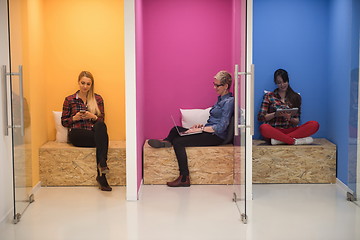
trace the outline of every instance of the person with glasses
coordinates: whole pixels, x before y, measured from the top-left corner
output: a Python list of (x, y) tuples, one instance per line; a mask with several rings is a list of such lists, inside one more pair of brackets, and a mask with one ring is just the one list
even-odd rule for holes
[[(260, 125), (260, 132), (263, 137), (273, 145), (280, 144), (298, 145), (301, 144), (310, 144), (314, 141), (311, 136), (319, 130), (319, 123), (316, 121), (309, 121), (304, 124), (300, 125), (301, 103), (301, 96), (290, 87), (288, 74), (286, 70), (282, 69), (277, 69), (274, 74), (274, 81), (277, 87), (273, 92), (267, 92), (264, 96), (258, 115), (258, 120), (264, 123)], [(298, 110), (294, 115), (286, 111), (280, 114), (277, 113), (277, 109), (288, 109), (291, 108), (297, 108)]]
[(106, 178), (106, 174), (109, 173), (109, 169), (107, 165), (108, 144), (109, 140), (106, 126), (104, 122), (104, 102), (101, 96), (95, 93), (94, 92), (94, 77), (89, 71), (82, 71), (78, 77), (78, 81), (79, 89), (76, 93), (66, 97), (63, 104), (63, 108), (61, 120), (63, 126), (69, 128), (68, 139), (70, 143), (77, 147), (96, 147), (97, 176), (95, 180), (99, 183), (99, 188), (103, 191), (111, 191), (112, 189), (109, 185)]
[(219, 96), (216, 103), (212, 107), (210, 111), (210, 116), (205, 125), (199, 124), (194, 125), (189, 129), (181, 127), (177, 127), (181, 133), (183, 131), (187, 133), (200, 132), (202, 133), (184, 136), (180, 136), (175, 126), (173, 127), (166, 138), (162, 140), (152, 139), (148, 141), (149, 146), (156, 148), (169, 147), (173, 146), (178, 163), (180, 173), (178, 178), (171, 182), (166, 182), (169, 187), (190, 187), (190, 180), (187, 155), (185, 148), (193, 146), (213, 146), (222, 145), (228, 134), (228, 126), (233, 115), (234, 105), (234, 98), (231, 92), (229, 92), (232, 82), (231, 74), (226, 71), (219, 71), (214, 77), (214, 89)]

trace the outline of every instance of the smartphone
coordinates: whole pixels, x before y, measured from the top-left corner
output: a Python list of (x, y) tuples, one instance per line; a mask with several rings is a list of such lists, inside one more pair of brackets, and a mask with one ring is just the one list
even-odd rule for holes
[(85, 113), (87, 111), (85, 110), (80, 110), (80, 113)]

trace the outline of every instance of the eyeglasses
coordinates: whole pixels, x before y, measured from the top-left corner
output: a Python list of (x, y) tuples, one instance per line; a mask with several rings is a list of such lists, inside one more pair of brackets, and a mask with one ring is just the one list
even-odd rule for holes
[(224, 86), (224, 84), (219, 84), (213, 83), (214, 87), (219, 88), (217, 87)]

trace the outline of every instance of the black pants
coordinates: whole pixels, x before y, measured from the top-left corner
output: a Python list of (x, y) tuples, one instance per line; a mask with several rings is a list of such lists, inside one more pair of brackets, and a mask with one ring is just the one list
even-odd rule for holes
[[(100, 163), (101, 168), (107, 166), (108, 145), (109, 140), (108, 139), (107, 128), (104, 122), (98, 122), (94, 124), (93, 130), (79, 129), (71, 129), (68, 135), (69, 140), (74, 146), (79, 147), (96, 147), (96, 159), (98, 165)], [(97, 170), (99, 176), (99, 170)]]
[[(180, 175), (187, 176), (189, 175), (188, 162), (187, 156), (186, 152), (185, 147), (198, 146), (216, 146), (221, 144), (224, 140), (216, 135), (211, 133), (206, 133), (206, 132), (198, 134), (184, 136), (180, 137), (175, 127), (173, 127), (170, 131), (168, 136), (164, 139), (172, 143), (177, 159), (179, 167)], [(182, 127), (178, 127), (180, 131), (186, 131), (187, 129)]]

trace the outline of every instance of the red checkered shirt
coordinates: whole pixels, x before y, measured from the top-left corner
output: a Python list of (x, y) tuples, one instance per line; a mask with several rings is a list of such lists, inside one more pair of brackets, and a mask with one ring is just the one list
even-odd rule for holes
[[(282, 117), (276, 117), (268, 121), (265, 120), (265, 115), (276, 111), (276, 109), (285, 109), (290, 108), (288, 104), (289, 103), (283, 103), (279, 94), (278, 93), (277, 89), (273, 92), (267, 92), (264, 96), (258, 115), (258, 121), (266, 123), (276, 128), (286, 128), (297, 127), (294, 124)], [(293, 118), (300, 118), (300, 110), (297, 114), (291, 117)]]
[(93, 125), (98, 121), (104, 121), (104, 104), (103, 100), (101, 96), (97, 94), (95, 94), (95, 98), (99, 108), (101, 114), (95, 121), (90, 119), (75, 121), (72, 119), (75, 114), (81, 110), (87, 110), (87, 106), (84, 103), (82, 99), (78, 97), (78, 92), (76, 92), (76, 93), (65, 98), (63, 105), (62, 117), (61, 118), (62, 124), (63, 126), (71, 129), (72, 128), (79, 128), (83, 129), (92, 130), (93, 129)]

